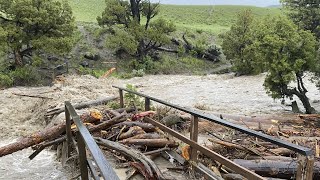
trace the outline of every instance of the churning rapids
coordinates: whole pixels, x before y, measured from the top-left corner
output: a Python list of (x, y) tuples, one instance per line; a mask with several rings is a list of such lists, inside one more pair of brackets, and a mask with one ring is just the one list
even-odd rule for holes
[[(7, 144), (22, 136), (24, 136), (44, 128), (46, 124), (44, 116), (46, 110), (50, 108), (63, 106), (64, 101), (70, 101), (74, 103), (96, 99), (103, 97), (117, 95), (117, 90), (111, 87), (113, 85), (125, 86), (127, 84), (132, 84), (136, 86), (140, 92), (162, 99), (175, 104), (188, 107), (204, 106), (214, 112), (229, 114), (246, 115), (252, 116), (257, 115), (276, 114), (278, 115), (290, 113), (290, 107), (281, 104), (279, 100), (274, 100), (267, 95), (263, 87), (263, 82), (265, 75), (236, 77), (232, 74), (226, 74), (222, 75), (195, 76), (173, 75), (164, 75), (148, 76), (126, 80), (120, 80), (111, 78), (103, 79), (97, 79), (91, 76), (68, 76), (57, 82), (52, 86), (48, 87), (37, 87), (35, 88), (17, 87), (1, 90), (0, 95), (0, 146)], [(31, 148), (0, 158), (0, 180), (21, 179), (31, 179), (35, 180), (46, 179), (71, 179), (70, 174), (56, 161), (55, 152), (48, 150), (44, 151), (37, 156), (34, 160), (30, 161), (28, 157), (32, 152)], [(320, 92), (313, 84), (308, 81), (306, 85), (309, 92), (307, 94), (316, 110), (320, 110), (319, 96)], [(47, 96), (54, 99), (44, 99), (24, 97), (15, 95), (13, 93)]]

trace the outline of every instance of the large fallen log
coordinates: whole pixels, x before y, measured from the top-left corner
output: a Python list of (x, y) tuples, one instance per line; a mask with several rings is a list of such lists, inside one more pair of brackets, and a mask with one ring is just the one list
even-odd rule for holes
[[(100, 105), (102, 104), (106, 104), (106, 103), (117, 99), (119, 97), (106, 97), (108, 98), (104, 98), (91, 101), (81, 103), (73, 105), (74, 108), (77, 109), (81, 109), (86, 108), (92, 106)], [(59, 114), (65, 111), (65, 107), (59, 107), (61, 108), (57, 108), (49, 110), (46, 114), (46, 116), (52, 116), (58, 114)]]
[(148, 133), (146, 134), (139, 134), (129, 138), (127, 139), (158, 139), (162, 137), (158, 134), (156, 133)]
[(66, 123), (62, 123), (60, 124), (43, 130), (35, 133), (26, 137), (24, 137), (18, 140), (18, 141), (8, 145), (4, 146), (0, 148), (0, 157), (16, 152), (29, 147), (40, 143), (47, 140), (51, 140), (56, 138), (62, 134), (64, 132), (65, 132), (66, 127)]
[(277, 148), (275, 149), (269, 149), (271, 152), (279, 155), (288, 156), (292, 155), (296, 152), (294, 152), (286, 148)]
[[(291, 179), (296, 176), (298, 164), (297, 161), (281, 161), (261, 160), (251, 160), (235, 159), (234, 162), (250, 170), (252, 170), (256, 173), (260, 175), (268, 177), (272, 177), (288, 179)], [(314, 179), (320, 179), (320, 162), (315, 162), (314, 167)]]
[(259, 156), (247, 156), (246, 159), (249, 160), (263, 160), (261, 159), (265, 160), (280, 161), (287, 161), (291, 162), (296, 160), (295, 158), (283, 156), (261, 156), (263, 157)]
[(122, 115), (115, 117), (110, 120), (106, 121), (102, 123), (89, 128), (89, 131), (92, 132), (102, 130), (110, 127), (111, 126), (125, 121), (126, 119), (124, 114), (120, 114)]
[[(121, 154), (134, 160), (137, 161), (141, 162), (144, 166), (146, 170), (151, 177), (155, 177), (157, 179), (166, 179), (160, 170), (157, 166), (153, 161), (143, 154), (139, 152), (124, 145), (114, 142), (110, 141), (100, 138), (95, 138), (96, 142), (100, 145), (107, 147), (109, 149), (115, 150), (116, 151)], [(156, 177), (154, 175), (155, 173)]]
[(120, 140), (125, 139), (132, 137), (136, 135), (145, 134), (145, 132), (141, 127), (137, 126), (132, 126), (134, 127), (130, 127), (130, 129), (128, 131), (121, 134), (120, 134), (119, 138)]
[(113, 127), (121, 127), (126, 126), (128, 128), (135, 126), (137, 126), (141, 127), (144, 131), (149, 132), (154, 132), (156, 131), (156, 127), (149, 123), (145, 123), (136, 121), (127, 121), (123, 122), (113, 125)]
[(149, 147), (156, 148), (169, 147), (171, 148), (178, 147), (178, 144), (174, 141), (166, 139), (125, 139), (121, 141), (122, 144), (131, 145), (137, 145)]
[[(80, 116), (80, 119), (85, 123), (98, 123), (102, 120), (103, 116), (102, 115), (99, 111), (94, 109), (95, 110), (90, 110), (90, 112), (85, 113)], [(119, 115), (120, 117), (120, 114)]]
[(217, 139), (209, 138), (208, 140), (213, 143), (218, 144), (230, 149), (231, 147), (231, 149), (235, 149), (246, 150), (243, 146), (236, 144), (224, 141), (219, 140)]
[[(30, 135), (26, 137), (23, 137), (16, 142), (2, 147), (0, 149), (0, 157), (10, 154), (14, 153), (15, 152), (41, 143), (42, 142), (49, 140), (53, 140), (57, 138), (66, 131), (66, 123), (64, 122), (59, 123), (61, 124), (47, 128), (42, 131), (37, 132)], [(90, 127), (89, 126), (89, 131), (92, 132), (98, 131), (109, 127), (115, 124), (126, 120), (123, 115), (121, 115), (110, 120), (94, 126)], [(39, 153), (47, 146), (45, 142), (43, 147), (43, 145), (39, 145), (39, 149), (35, 150), (38, 151), (32, 156), (36, 156)], [(65, 137), (61, 137), (62, 140)]]
[(67, 139), (67, 137), (65, 136), (63, 136), (59, 138), (49, 142), (43, 142), (32, 147), (33, 151), (34, 150), (36, 151), (30, 155), (29, 158), (31, 160), (36, 157), (39, 153), (47, 147), (57, 144), (61, 143)]

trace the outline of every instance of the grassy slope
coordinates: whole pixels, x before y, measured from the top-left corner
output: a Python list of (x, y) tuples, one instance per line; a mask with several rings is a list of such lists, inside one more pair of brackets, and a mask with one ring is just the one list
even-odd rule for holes
[(276, 8), (264, 8), (249, 6), (188, 6), (166, 5), (162, 5), (161, 10), (160, 17), (174, 21), (178, 27), (183, 28), (200, 29), (206, 31), (213, 32), (216, 34), (218, 34), (227, 30), (228, 30), (232, 23), (235, 22), (237, 15), (240, 11), (247, 9), (251, 9), (256, 16), (261, 17), (268, 15), (276, 15), (281, 13), (280, 9)]
[[(199, 29), (217, 34), (226, 31), (235, 20), (238, 12), (245, 9), (252, 9), (254, 14), (260, 17), (267, 15), (276, 15), (281, 13), (279, 8), (262, 8), (250, 6), (192, 6), (170, 5), (161, 5), (161, 9), (159, 17), (174, 21), (179, 29), (193, 29), (191, 30)], [(96, 22), (96, 17), (100, 15), (103, 10), (105, 6), (105, 0), (68, 0), (73, 9), (77, 21), (92, 22)]]

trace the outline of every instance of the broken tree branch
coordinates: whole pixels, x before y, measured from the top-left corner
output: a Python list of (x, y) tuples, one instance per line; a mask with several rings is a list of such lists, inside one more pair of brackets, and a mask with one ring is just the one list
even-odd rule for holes
[(155, 173), (158, 179), (166, 179), (158, 167), (153, 161), (143, 154), (139, 152), (124, 145), (114, 142), (110, 141), (100, 138), (95, 138), (96, 142), (100, 145), (107, 147), (109, 149), (115, 150), (123, 155), (140, 162), (143, 164), (147, 171), (151, 176), (152, 177), (154, 177), (153, 173)]
[(139, 145), (144, 146), (157, 148), (168, 147), (173, 148), (178, 146), (178, 144), (174, 141), (166, 139), (125, 139), (121, 141), (122, 144), (131, 145)]
[[(293, 178), (296, 174), (298, 165), (298, 161), (282, 161), (262, 160), (251, 160), (235, 159), (234, 162), (248, 169), (255, 171), (257, 174), (268, 177), (273, 177), (289, 179)], [(319, 179), (320, 177), (320, 164), (319, 162), (315, 162), (314, 167), (314, 172), (313, 170), (314, 175), (314, 179)]]
[[(99, 99), (91, 101), (81, 103), (77, 104), (76, 103), (73, 107), (76, 109), (81, 109), (86, 108), (92, 106), (100, 105), (102, 104), (106, 104), (108, 102), (118, 99), (118, 97), (106, 97), (108, 98)], [(52, 116), (58, 114), (59, 114), (65, 111), (65, 108), (63, 107), (59, 108), (57, 108), (50, 110), (46, 113), (46, 116)]]
[(35, 98), (48, 99), (52, 99), (54, 98), (47, 97), (36, 95), (28, 95), (24, 94), (12, 93), (14, 95), (28, 97)]
[(54, 139), (61, 135), (64, 131), (65, 132), (66, 127), (66, 123), (65, 122), (55, 126), (48, 128), (28, 136), (22, 138), (16, 142), (10, 144), (2, 147), (0, 149), (0, 157), (10, 154), (40, 143), (47, 140)]

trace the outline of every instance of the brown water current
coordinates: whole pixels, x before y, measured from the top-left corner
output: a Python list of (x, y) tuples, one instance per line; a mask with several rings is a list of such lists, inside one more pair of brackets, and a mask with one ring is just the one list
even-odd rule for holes
[[(80, 102), (118, 95), (118, 91), (111, 86), (114, 85), (124, 86), (127, 84), (132, 84), (136, 86), (138, 91), (175, 104), (192, 108), (201, 106), (210, 111), (217, 113), (244, 115), (250, 115), (248, 116), (273, 114), (282, 115), (290, 112), (291, 107), (281, 104), (279, 100), (274, 100), (266, 94), (263, 85), (265, 75), (236, 77), (232, 74), (225, 74), (223, 75), (193, 76), (175, 75), (165, 75), (147, 76), (125, 80), (121, 80), (112, 78), (102, 79), (97, 79), (91, 76), (67, 76), (62, 81), (56, 82), (52, 87), (40, 87), (34, 88), (18, 87), (2, 90), (0, 90), (0, 147), (6, 144), (13, 142), (18, 138), (43, 129), (46, 125), (46, 121), (44, 115), (47, 109), (63, 106), (65, 101), (70, 101), (74, 104)], [(30, 179), (34, 180), (49, 179), (70, 179), (70, 174), (62, 167), (60, 162), (56, 161), (55, 152), (48, 150), (41, 152), (34, 160), (30, 161), (28, 157), (32, 152), (31, 148), (0, 158), (0, 180)], [(320, 91), (306, 78), (306, 86), (309, 91), (308, 96), (312, 105), (316, 110), (320, 111)], [(15, 93), (46, 96), (54, 99), (46, 99), (25, 97), (14, 95)], [(302, 111), (303, 109), (299, 100), (298, 102)]]

